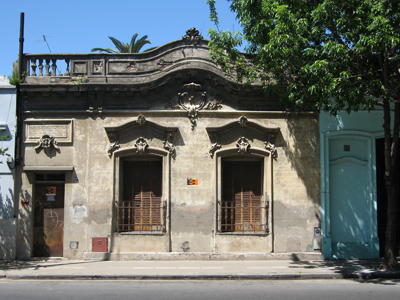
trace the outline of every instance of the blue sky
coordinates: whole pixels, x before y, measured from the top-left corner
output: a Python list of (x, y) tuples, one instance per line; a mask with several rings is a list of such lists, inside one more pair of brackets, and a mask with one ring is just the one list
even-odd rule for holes
[[(24, 41), (24, 53), (49, 53), (49, 49), (43, 38), (44, 35), (52, 53), (88, 53), (93, 47), (114, 48), (114, 46), (107, 36), (112, 36), (124, 42), (130, 42), (132, 35), (137, 32), (140, 37), (147, 34), (154, 47), (182, 38), (188, 28), (196, 27), (204, 37), (208, 39), (208, 29), (214, 26), (209, 19), (209, 10), (206, 0), (115, 0), (111, 1), (99, 0), (2, 0), (0, 6), (0, 74), (8, 76), (12, 74), (12, 63), (18, 58), (19, 42), (20, 13), (25, 12)], [(229, 3), (225, 0), (217, 0), (217, 9), (220, 20), (220, 29), (240, 30), (234, 14), (229, 10)]]

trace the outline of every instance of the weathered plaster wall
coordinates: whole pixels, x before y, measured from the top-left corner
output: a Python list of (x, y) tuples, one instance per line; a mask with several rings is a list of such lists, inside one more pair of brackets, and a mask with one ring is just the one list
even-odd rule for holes
[[(225, 125), (238, 117), (237, 113), (220, 117), (216, 114), (209, 116), (205, 114), (198, 119), (195, 129), (191, 129), (189, 120), (185, 115), (178, 117), (149, 112), (146, 116), (147, 120), (167, 126), (180, 128), (175, 138), (176, 148), (176, 157), (170, 159), (170, 195), (164, 195), (164, 199), (168, 201), (170, 209), (168, 232), (164, 235), (136, 235), (115, 233), (115, 224), (114, 190), (118, 184), (115, 178), (115, 161), (107, 155), (109, 141), (104, 128), (108, 126), (117, 126), (135, 118), (123, 116), (113, 116), (102, 118), (81, 118), (73, 120), (73, 144), (61, 147), (59, 152), (50, 157), (42, 151), (38, 152), (32, 145), (25, 148), (26, 162), (40, 166), (50, 166), (73, 165), (75, 170), (66, 177), (65, 209), (64, 257), (81, 258), (84, 252), (91, 252), (92, 237), (109, 237), (109, 251), (116, 253), (143, 252), (177, 252), (240, 253), (300, 252), (313, 251), (312, 247), (314, 227), (320, 227), (319, 212), (319, 172), (318, 121), (312, 116), (294, 116), (279, 118), (250, 113), (248, 118), (266, 126), (281, 128), (281, 135), (277, 141), (277, 149), (278, 157), (272, 161), (272, 172), (265, 172), (272, 185), (271, 201), (272, 217), (271, 233), (264, 236), (217, 234), (216, 229), (216, 208), (217, 186), (216, 157), (210, 157), (209, 149), (211, 142), (205, 127)], [(227, 138), (225, 148), (234, 148), (237, 140), (244, 132), (233, 131)], [(251, 140), (252, 148), (263, 148), (263, 142), (256, 134)], [(127, 147), (140, 135), (146, 136), (146, 132), (131, 133)], [(187, 178), (198, 178), (199, 186), (187, 186)], [(71, 240), (79, 243), (78, 249), (70, 249)], [(30, 183), (26, 182), (22, 187), (29, 195)], [(21, 219), (30, 219), (30, 212), (25, 216), (22, 210)], [(159, 146), (155, 138), (148, 144)], [(29, 240), (28, 230), (25, 238)]]
[(0, 75), (0, 136), (10, 135), (10, 137), (0, 142), (0, 149), (7, 149), (4, 156), (0, 156), (0, 259), (11, 259), (15, 258), (17, 220), (15, 217), (14, 177), (15, 157), (15, 145), (16, 123), (16, 90), (15, 86), (10, 85), (7, 77)]

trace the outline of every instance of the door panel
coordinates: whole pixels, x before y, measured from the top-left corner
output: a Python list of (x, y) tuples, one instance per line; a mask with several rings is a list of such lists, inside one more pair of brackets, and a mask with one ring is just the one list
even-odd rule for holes
[(57, 184), (47, 183), (45, 184), (36, 184), (35, 187), (34, 212), (34, 233), (33, 256), (38, 257), (56, 257), (63, 256), (63, 240), (64, 218), (64, 184)]

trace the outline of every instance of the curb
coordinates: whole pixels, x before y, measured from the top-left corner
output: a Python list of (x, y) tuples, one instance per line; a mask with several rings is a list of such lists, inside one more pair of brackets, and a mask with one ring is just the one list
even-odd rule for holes
[(277, 274), (255, 275), (8, 275), (0, 276), (0, 279), (21, 280), (306, 280), (329, 279), (360, 279), (364, 280), (381, 279), (400, 279), (400, 272), (372, 272), (370, 273), (342, 273), (320, 274)]

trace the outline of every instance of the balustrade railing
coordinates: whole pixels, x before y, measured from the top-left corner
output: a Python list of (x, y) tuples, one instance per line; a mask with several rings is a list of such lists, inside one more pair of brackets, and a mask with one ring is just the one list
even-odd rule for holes
[[(99, 55), (93, 54), (24, 54), (24, 62), (23, 64), (24, 68), (23, 73), (25, 77), (51, 77), (62, 76), (69, 77), (73, 75), (73, 72), (71, 72), (71, 63), (74, 61), (78, 61), (82, 64), (86, 66), (94, 59), (99, 59)], [(88, 68), (80, 68), (77, 75), (88, 75)]]
[[(29, 76), (37, 76), (41, 77), (54, 76), (70, 76), (69, 66), (70, 64), (70, 59), (66, 58), (37, 58), (33, 57), (29, 59), (29, 61), (31, 72), (27, 74), (29, 74)], [(57, 61), (65, 61), (66, 66), (65, 71), (63, 74), (58, 68), (57, 65)]]

